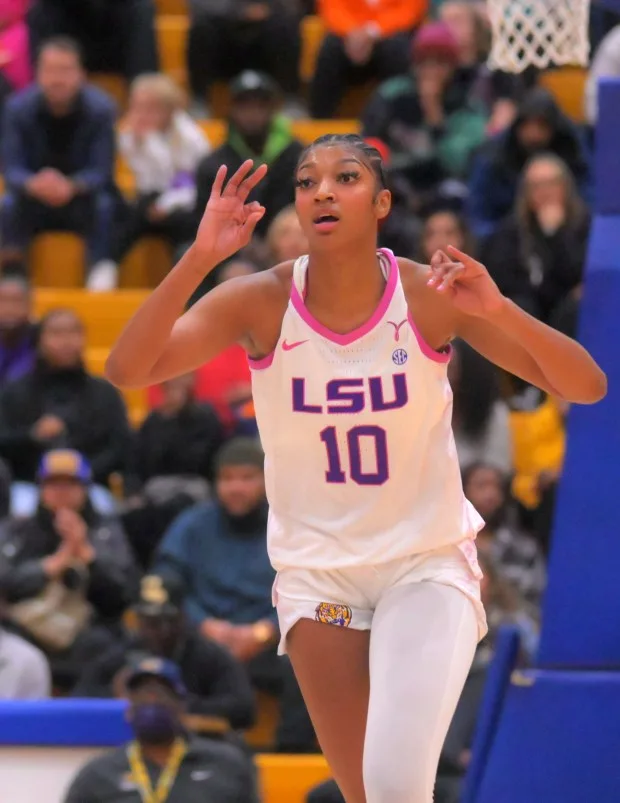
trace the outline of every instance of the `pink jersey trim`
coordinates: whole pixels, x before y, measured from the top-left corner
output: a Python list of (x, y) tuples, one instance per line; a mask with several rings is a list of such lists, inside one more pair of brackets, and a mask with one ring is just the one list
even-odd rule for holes
[(448, 345), (444, 351), (440, 352), (433, 349), (424, 339), (420, 333), (413, 319), (410, 311), (408, 311), (408, 321), (415, 336), (421, 351), (427, 358), (439, 363), (446, 363), (450, 361), (452, 354), (452, 346)]
[(263, 370), (271, 366), (275, 355), (275, 350), (263, 358), (259, 359), (254, 359), (248, 356), (248, 363), (251, 370)]
[(398, 273), (398, 266), (392, 253), (386, 249), (381, 249), (382, 253), (389, 258), (389, 271), (383, 295), (375, 311), (366, 323), (346, 334), (336, 333), (324, 326), (308, 311), (294, 281), (291, 286), (291, 300), (295, 309), (302, 319), (316, 332), (323, 337), (339, 345), (346, 346), (366, 335), (375, 328), (384, 316), (392, 300), (397, 285)]

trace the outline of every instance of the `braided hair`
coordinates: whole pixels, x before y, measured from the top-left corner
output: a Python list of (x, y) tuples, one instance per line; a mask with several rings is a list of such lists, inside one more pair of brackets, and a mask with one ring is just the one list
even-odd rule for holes
[(382, 157), (379, 151), (357, 134), (325, 134), (315, 140), (301, 153), (297, 165), (297, 170), (314, 148), (323, 146), (327, 147), (338, 146), (350, 149), (358, 154), (361, 159), (376, 177), (379, 190), (387, 189), (387, 181)]

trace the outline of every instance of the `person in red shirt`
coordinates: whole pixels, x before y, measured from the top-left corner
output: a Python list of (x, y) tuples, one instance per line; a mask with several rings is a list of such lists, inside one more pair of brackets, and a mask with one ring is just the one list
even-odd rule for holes
[(428, 10), (428, 0), (317, 0), (317, 11), (327, 31), (319, 52), (314, 76), (310, 88), (310, 112), (312, 117), (322, 119), (334, 117), (343, 94), (349, 85), (374, 79), (381, 81), (408, 72), (411, 36), (414, 30), (423, 20)]

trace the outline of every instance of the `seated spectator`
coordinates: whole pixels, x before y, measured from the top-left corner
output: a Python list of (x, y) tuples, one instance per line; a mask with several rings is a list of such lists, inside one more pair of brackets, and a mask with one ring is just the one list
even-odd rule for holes
[(29, 0), (1, 0), (0, 5), (0, 105), (3, 106), (5, 100), (11, 93), (25, 88), (32, 81), (32, 72), (30, 60), (30, 52), (29, 35), (26, 18)]
[(190, 26), (187, 52), (189, 81), (194, 98), (200, 103), (206, 101), (214, 82), (231, 79), (242, 70), (257, 69), (272, 77), (282, 88), (294, 104), (298, 104), (300, 46), (299, 14), (295, 3), (288, 0), (218, 0), (217, 4), (209, 0), (189, 0)]
[(502, 293), (535, 317), (548, 322), (554, 310), (581, 283), (590, 229), (590, 213), (578, 193), (573, 176), (564, 162), (553, 154), (542, 154), (532, 158), (524, 168), (521, 185), (517, 194), (514, 212), (504, 221), (490, 238), (484, 250), (483, 260)]
[(124, 492), (130, 497), (122, 517), (138, 560), (145, 568), (149, 565), (154, 551), (166, 529), (177, 515), (190, 505), (208, 499), (210, 495), (209, 483), (211, 479), (215, 456), (224, 439), (224, 428), (210, 405), (196, 402), (194, 397), (195, 379), (193, 373), (167, 381), (161, 385), (163, 397), (157, 408), (148, 415), (135, 437)]
[(34, 368), (36, 361), (37, 326), (31, 320), (32, 312), (31, 305), (32, 299), (30, 286), (21, 277), (8, 275), (0, 278), (0, 387), (27, 374)]
[[(407, 179), (411, 191), (417, 195), (419, 204), (433, 197), (444, 184), (443, 192), (447, 192), (446, 181), (465, 180), (472, 152), (484, 141), (486, 118), (484, 111), (471, 103), (460, 85), (455, 82), (455, 73), (458, 60), (458, 45), (449, 28), (442, 23), (430, 23), (420, 29), (413, 40), (411, 73), (391, 80), (381, 85), (371, 100), (363, 115), (364, 136), (380, 138), (391, 150), (391, 169)], [(461, 195), (464, 190), (459, 187), (450, 191)]]
[[(263, 470), (264, 455), (257, 441), (240, 437), (223, 446), (217, 460), (215, 486), (216, 502), (199, 505), (183, 513), (172, 525), (160, 545), (153, 569), (161, 577), (174, 579), (188, 589), (186, 611), (189, 619), (205, 637), (219, 643), (245, 664), (253, 683), (257, 688), (272, 693), (281, 693), (285, 675), (292, 672), (289, 663), (278, 658), (276, 651), (279, 635), (275, 611), (272, 605), (272, 589), (275, 573), (268, 559), (266, 541), (267, 506)], [(286, 730), (287, 718), (298, 714), (288, 709), (288, 699), (282, 699), (282, 729)]]
[(272, 263), (274, 265), (291, 260), (295, 260), (308, 252), (308, 244), (307, 239), (301, 228), (294, 205), (292, 204), (283, 208), (273, 219), (268, 229), (266, 239)]
[(445, 0), (439, 7), (439, 17), (450, 29), (458, 42), (459, 50), (458, 66), (455, 79), (472, 100), (479, 102), (486, 110), (490, 116), (487, 124), (487, 133), (494, 134), (503, 130), (514, 121), (517, 111), (517, 102), (525, 90), (533, 84), (535, 77), (528, 69), (519, 74), (510, 74), (496, 70), (490, 71), (486, 64), (491, 44), (491, 30), (484, 3), (475, 3), (470, 0)]
[(134, 741), (91, 759), (80, 771), (67, 792), (64, 803), (119, 803), (132, 800), (161, 801), (168, 803), (204, 803), (208, 800), (220, 803), (258, 803), (255, 771), (251, 758), (240, 746), (214, 739), (202, 739), (190, 735), (184, 722), (187, 696), (178, 668), (173, 662), (158, 659), (146, 659), (136, 665), (127, 678), (128, 721), (134, 733)]
[(211, 480), (215, 456), (225, 438), (222, 427), (213, 409), (207, 404), (196, 402), (194, 394), (195, 378), (192, 373), (162, 383), (163, 400), (158, 408), (149, 414), (137, 433), (131, 464), (136, 483), (140, 486), (157, 477), (199, 477)]
[(507, 476), (512, 472), (512, 446), (508, 407), (500, 397), (498, 369), (466, 343), (459, 340), (454, 343), (452, 358), (448, 368), (448, 374), (453, 392), (453, 430), (461, 469), (475, 462), (489, 463)]
[(587, 200), (589, 195), (590, 169), (588, 154), (577, 127), (559, 108), (552, 95), (543, 88), (537, 88), (529, 91), (522, 99), (516, 119), (506, 130), (489, 140), (480, 150), (474, 160), (469, 180), (468, 218), (476, 236), (483, 237), (492, 233), (504, 217), (509, 214), (514, 206), (519, 181), (523, 168), (532, 156), (545, 152), (551, 152), (564, 161), (575, 179), (581, 195)]
[(87, 237), (91, 265), (110, 256), (110, 238), (115, 206), (113, 181), (114, 161), (114, 127), (115, 111), (112, 101), (101, 91), (86, 84), (78, 46), (69, 39), (52, 39), (43, 46), (37, 60), (37, 83), (14, 96), (6, 104), (2, 135), (2, 160), (7, 191), (2, 202), (2, 221), (4, 264), (24, 264), (27, 250), (35, 234), (51, 230), (69, 230)]
[(85, 54), (88, 72), (119, 73), (130, 81), (141, 74), (158, 71), (158, 57), (155, 27), (155, 4), (152, 0), (54, 0), (33, 0), (29, 16), (30, 32), (35, 51), (50, 37), (69, 36), (78, 41)]
[(422, 22), (428, 6), (427, 0), (394, 0), (388, 3), (370, 3), (357, 0), (319, 0), (317, 7), (318, 14), (327, 32), (319, 50), (314, 74), (310, 88), (310, 111), (312, 117), (322, 119), (333, 118), (348, 85), (359, 83), (373, 79), (383, 81), (407, 73), (409, 66), (409, 56), (411, 36), (415, 27)]
[(149, 234), (161, 235), (176, 249), (191, 238), (193, 222), (192, 214), (196, 200), (195, 175), (199, 162), (210, 150), (209, 143), (199, 127), (183, 109), (183, 97), (180, 90), (168, 76), (161, 74), (139, 76), (132, 84), (127, 118), (119, 139), (119, 151), (135, 177), (137, 198), (128, 208), (118, 235), (112, 241), (110, 260), (94, 266), (89, 277), (88, 289), (104, 291), (112, 289), (117, 285), (119, 263), (140, 237)]
[(2, 586), (3, 581), (0, 577), (0, 700), (37, 700), (48, 698), (51, 694), (51, 676), (48, 662), (42, 651), (21, 637), (12, 633), (4, 627), (7, 607), (6, 593)]
[(182, 587), (172, 582), (164, 583), (160, 577), (150, 574), (142, 579), (140, 599), (133, 609), (136, 617), (136, 627), (134, 632), (127, 630), (113, 646), (84, 668), (83, 675), (72, 693), (77, 697), (125, 697), (128, 666), (148, 657), (171, 659), (178, 665), (183, 683), (187, 690), (187, 713), (226, 719), (233, 729), (245, 729), (254, 723), (254, 697), (245, 671), (226, 649), (201, 635), (188, 624), (183, 613), (185, 593)]
[(89, 500), (88, 491), (91, 480), (90, 466), (83, 456), (72, 450), (52, 450), (43, 457), (38, 473), (39, 491), (38, 508), (32, 516), (5, 521), (0, 527), (0, 578), (9, 604), (8, 617), (20, 631), (44, 651), (50, 660), (56, 684), (70, 690), (87, 661), (91, 660), (113, 641), (123, 612), (136, 596), (137, 576), (124, 531), (117, 520), (98, 515)]
[(516, 378), (511, 378), (512, 392), (508, 400), (513, 447), (514, 473), (512, 485), (512, 494), (518, 503), (523, 524), (535, 537), (545, 554), (549, 552), (556, 486), (563, 466), (566, 438), (564, 421), (567, 405)]
[[(124, 470), (130, 446), (130, 430), (124, 403), (118, 391), (107, 380), (89, 374), (84, 365), (85, 334), (83, 324), (72, 310), (56, 309), (46, 314), (40, 323), (36, 365), (32, 371), (4, 388), (0, 394), (0, 454), (10, 465), (15, 480), (33, 483), (41, 454), (54, 447), (73, 448), (83, 453), (91, 463), (95, 482), (105, 487), (112, 473)], [(106, 504), (105, 495), (98, 492), (97, 504)]]
[(546, 580), (546, 571), (543, 556), (536, 542), (518, 527), (514, 507), (508, 495), (509, 484), (505, 475), (492, 465), (480, 461), (467, 466), (463, 472), (463, 484), (465, 495), (478, 511), (485, 521), (485, 528), (477, 535), (477, 549), (490, 558), (503, 578), (516, 589), (524, 602), (529, 604), (532, 614), (538, 615)]
[(270, 172), (251, 195), (249, 201), (259, 201), (267, 210), (256, 229), (257, 236), (264, 237), (271, 222), (280, 211), (294, 201), (294, 187), (291, 178), (294, 174), (298, 159), (303, 149), (303, 145), (292, 136), (289, 122), (277, 112), (279, 91), (269, 76), (247, 70), (231, 83), (231, 104), (225, 143), (202, 161), (197, 172), (197, 188), (198, 194), (195, 217), (196, 227), (203, 215), (217, 171), (222, 164), (227, 166), (229, 175), (233, 174), (246, 159), (253, 159), (257, 163), (268, 163)]

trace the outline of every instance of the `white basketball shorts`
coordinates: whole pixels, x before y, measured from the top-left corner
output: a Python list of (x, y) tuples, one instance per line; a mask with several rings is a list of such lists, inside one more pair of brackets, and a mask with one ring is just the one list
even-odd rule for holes
[(389, 589), (410, 583), (433, 582), (455, 587), (470, 599), (476, 611), (480, 640), (487, 634), (486, 617), (480, 594), (480, 581), (483, 576), (477, 560), (476, 546), (471, 539), (460, 543), (435, 550), (405, 557), (380, 565), (328, 570), (305, 569), (291, 567), (279, 571), (273, 586), (273, 603), (277, 610), (281, 637), (278, 652), (285, 655), (287, 634), (296, 622), (303, 618), (310, 619), (334, 626), (365, 630), (371, 628), (374, 610), (382, 594)]

